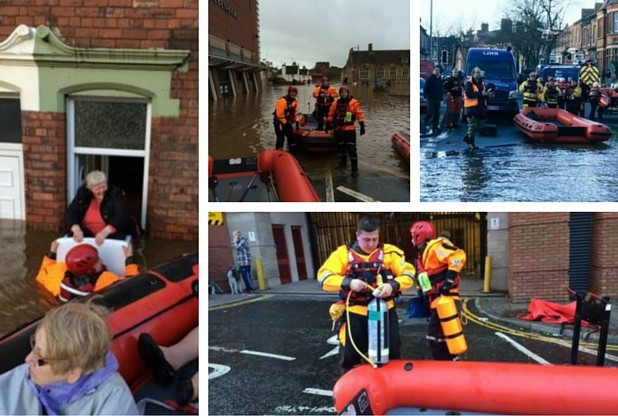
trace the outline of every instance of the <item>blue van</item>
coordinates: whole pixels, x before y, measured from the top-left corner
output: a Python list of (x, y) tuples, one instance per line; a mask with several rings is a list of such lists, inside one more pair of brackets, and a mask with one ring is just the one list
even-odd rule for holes
[(483, 74), (484, 85), (495, 84), (495, 97), (488, 99), (488, 111), (496, 111), (507, 112), (516, 115), (519, 111), (518, 97), (519, 97), (514, 57), (511, 51), (505, 49), (483, 48), (469, 48), (467, 56), (465, 70), (465, 77), (470, 76), (473, 68), (479, 67)]
[(549, 77), (553, 77), (555, 81), (558, 78), (564, 78), (566, 81), (570, 76), (573, 80), (577, 81), (579, 77), (580, 66), (576, 64), (554, 64), (546, 66), (540, 71), (538, 75), (542, 77), (545, 83)]

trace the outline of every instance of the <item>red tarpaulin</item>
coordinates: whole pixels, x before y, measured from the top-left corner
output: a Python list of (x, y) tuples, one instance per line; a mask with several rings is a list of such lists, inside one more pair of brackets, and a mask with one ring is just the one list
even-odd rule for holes
[(530, 302), (527, 315), (519, 316), (521, 319), (560, 324), (570, 324), (574, 322), (576, 306), (576, 302), (574, 301), (564, 305), (542, 300), (533, 298)]

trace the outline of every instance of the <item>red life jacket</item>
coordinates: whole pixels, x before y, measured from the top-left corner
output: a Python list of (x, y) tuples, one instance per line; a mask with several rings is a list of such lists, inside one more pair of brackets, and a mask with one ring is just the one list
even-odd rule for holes
[[(382, 284), (386, 283), (394, 278), (391, 271), (385, 267), (383, 262), (384, 256), (383, 246), (376, 249), (367, 260), (363, 259), (357, 252), (350, 247), (348, 250), (348, 269), (346, 276), (351, 279), (360, 279), (364, 281), (373, 288), (377, 288), (378, 284), (377, 275), (379, 274), (382, 278)], [(350, 305), (367, 305), (371, 298), (371, 291), (354, 292), (349, 289), (340, 291), (340, 299), (345, 300), (351, 291), (350, 300)], [(385, 299), (388, 301), (395, 296)]]

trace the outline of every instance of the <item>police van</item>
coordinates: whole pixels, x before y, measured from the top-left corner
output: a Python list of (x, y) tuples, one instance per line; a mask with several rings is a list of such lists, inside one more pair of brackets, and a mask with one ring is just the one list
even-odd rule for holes
[(519, 111), (518, 97), (519, 97), (514, 57), (510, 50), (489, 48), (469, 48), (466, 60), (465, 73), (466, 77), (471, 75), (473, 68), (478, 67), (481, 69), (485, 85), (493, 84), (495, 96), (488, 99), (488, 111), (496, 111), (505, 112), (516, 115)]

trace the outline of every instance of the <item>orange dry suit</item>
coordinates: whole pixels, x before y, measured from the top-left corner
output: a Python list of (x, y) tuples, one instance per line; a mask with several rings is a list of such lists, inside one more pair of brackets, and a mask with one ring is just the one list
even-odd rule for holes
[(364, 117), (363, 112), (360, 107), (360, 102), (351, 96), (346, 100), (339, 98), (336, 102), (332, 103), (328, 116), (328, 121), (333, 124), (336, 131), (351, 131), (355, 130), (354, 122), (356, 121), (360, 123), (364, 121)]
[(275, 126), (277, 127), (278, 124), (282, 126), (290, 122), (290, 126), (295, 122), (299, 122), (298, 115), (298, 101), (296, 97), (292, 99), (289, 95), (285, 95), (287, 96), (283, 96), (277, 100), (275, 109), (273, 113)]
[[(124, 278), (105, 269), (101, 272), (92, 276), (79, 277), (75, 278), (68, 270), (65, 262), (59, 262), (47, 255), (43, 260), (35, 280), (39, 283), (50, 293), (56, 297), (61, 297), (61, 292), (65, 295), (60, 299), (63, 301), (69, 300), (67, 297), (71, 298), (77, 296), (85, 296), (102, 289)], [(126, 259), (125, 272), (125, 277), (129, 277), (136, 276), (139, 272), (137, 265), (130, 257)]]
[(327, 111), (338, 96), (338, 93), (335, 87), (328, 85), (326, 87), (319, 85), (314, 88), (313, 92), (313, 96), (316, 100), (316, 104), (318, 108), (322, 107), (326, 107)]

